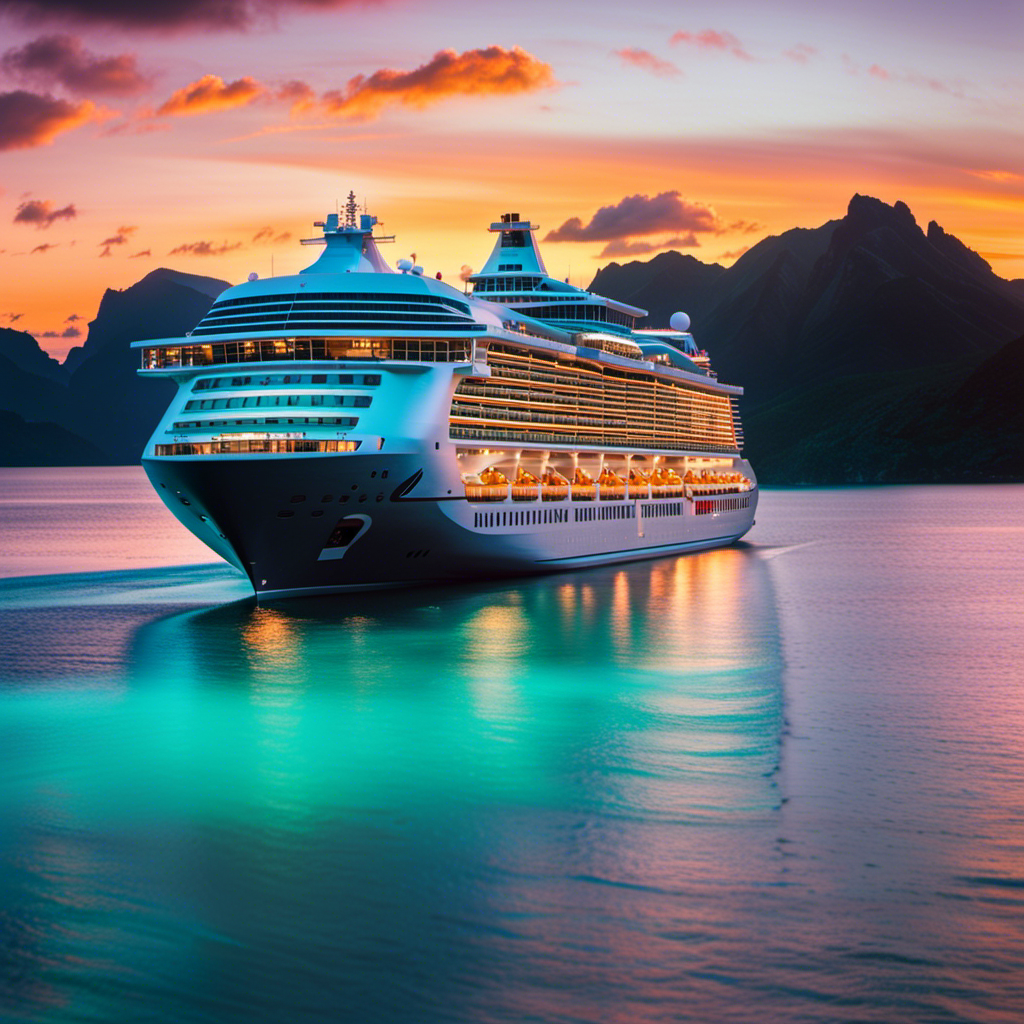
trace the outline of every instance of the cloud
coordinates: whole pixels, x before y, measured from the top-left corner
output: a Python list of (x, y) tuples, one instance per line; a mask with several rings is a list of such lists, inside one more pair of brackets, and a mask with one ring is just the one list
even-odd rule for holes
[(67, 323), (73, 323), (82, 319), (82, 317), (76, 313), (73, 313), (67, 317), (65, 321)]
[(98, 243), (98, 245), (107, 247), (116, 246), (127, 244), (131, 237), (137, 230), (137, 226), (122, 226), (117, 229), (116, 234)]
[(730, 233), (739, 233), (750, 234), (759, 232), (765, 230), (765, 225), (755, 221), (747, 221), (740, 219), (720, 228), (717, 233), (721, 234)]
[(419, 109), (453, 96), (511, 95), (534, 91), (557, 84), (551, 66), (517, 46), (508, 49), (496, 45), (481, 49), (469, 50), (460, 54), (452, 50), (439, 51), (429, 62), (411, 71), (380, 69), (368, 77), (360, 75), (351, 78), (344, 89), (324, 93), (323, 100), (330, 113), (354, 120), (369, 120), (377, 117), (387, 104), (399, 104)]
[(601, 207), (585, 227), (579, 217), (572, 217), (546, 236), (545, 241), (607, 241), (652, 234), (664, 231), (705, 232), (716, 231), (720, 226), (716, 213), (708, 206), (683, 200), (678, 190), (659, 194), (652, 198), (640, 194), (624, 198), (617, 205)]
[(678, 31), (671, 36), (670, 44), (686, 43), (703, 50), (716, 50), (729, 53), (743, 60), (750, 61), (755, 60), (744, 48), (736, 36), (728, 32), (722, 32), (708, 29), (698, 33)]
[(307, 83), (300, 80), (291, 80), (282, 85), (274, 95), (277, 100), (291, 103), (291, 115), (296, 116), (314, 107), (316, 100), (316, 94), (312, 87)]
[(19, 205), (13, 219), (13, 223), (22, 223), (33, 224), (40, 229), (49, 228), (56, 220), (71, 220), (77, 216), (77, 210), (73, 202), (60, 209), (53, 209), (54, 204), (48, 200), (26, 200)]
[(648, 241), (630, 241), (623, 239), (617, 239), (608, 243), (596, 258), (627, 256), (641, 255), (673, 248), (685, 248), (700, 247), (700, 242), (692, 231), (684, 236), (671, 238), (662, 242)]
[(226, 241), (220, 245), (207, 241), (200, 241), (179, 245), (170, 251), (168, 255), (187, 254), (201, 256), (217, 256), (241, 248), (242, 242), (230, 244)]
[(22, 90), (0, 93), (0, 150), (34, 147), (49, 144), (60, 134), (77, 128), (89, 122), (101, 119), (106, 114), (89, 101), (75, 103), (48, 95), (42, 95)]
[(286, 232), (276, 233), (274, 228), (267, 226), (259, 230), (253, 237), (253, 243), (273, 245), (274, 244), (281, 244), (291, 239), (292, 236), (290, 232)]
[[(875, 63), (866, 68), (867, 75), (880, 81), (886, 82), (907, 84), (963, 100), (967, 98), (966, 88), (968, 83), (963, 79), (949, 80), (941, 79), (912, 70), (898, 72)], [(862, 70), (860, 65), (846, 54), (842, 54), (843, 67), (849, 75), (858, 76)]]
[(14, 323), (23, 318), (25, 313), (8, 313), (4, 315), (10, 323)]
[(108, 244), (99, 255), (98, 258), (103, 258), (112, 257), (112, 249)]
[(31, 250), (30, 254), (41, 253), (45, 253), (59, 245), (59, 243), (43, 243), (38, 245)]
[(149, 82), (138, 70), (135, 56), (128, 54), (110, 57), (97, 57), (85, 49), (79, 39), (68, 35), (55, 35), (41, 37), (18, 48), (8, 50), (0, 61), (3, 70), (13, 77), (50, 84), (59, 84), (75, 93), (131, 96), (147, 90)]
[(682, 75), (679, 68), (673, 63), (659, 58), (645, 49), (634, 47), (613, 51), (624, 63), (647, 71), (659, 77), (669, 77)]
[(982, 180), (1005, 184), (1024, 182), (1024, 174), (1000, 169), (965, 169), (967, 173)]
[(819, 51), (814, 47), (803, 43), (799, 43), (789, 49), (784, 51), (783, 55), (795, 63), (803, 64), (807, 64), (813, 56), (817, 55)]
[(146, 0), (142, 3), (137, 0), (0, 0), (0, 13), (8, 12), (27, 23), (51, 21), (106, 25), (129, 29), (168, 30), (191, 29), (244, 30), (260, 23), (272, 23), (279, 10), (289, 7), (299, 9), (330, 9), (350, 5), (353, 0)]
[(718, 258), (721, 259), (736, 259), (748, 251), (752, 247), (748, 245), (735, 250), (723, 252)]
[(68, 326), (61, 332), (60, 336), (64, 338), (76, 338), (81, 336), (82, 332), (80, 329), (74, 326)]
[(136, 253), (131, 255), (129, 258), (133, 259), (143, 257), (151, 257), (152, 253), (150, 249), (148, 249)]
[(156, 112), (156, 116), (183, 116), (201, 114), (245, 106), (266, 92), (266, 87), (248, 75), (228, 84), (217, 75), (208, 74), (176, 91)]

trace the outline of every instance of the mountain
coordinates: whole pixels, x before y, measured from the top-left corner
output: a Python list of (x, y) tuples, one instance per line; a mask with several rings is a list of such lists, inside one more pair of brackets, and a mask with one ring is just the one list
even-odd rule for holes
[[(31, 335), (5, 329), (0, 332), (0, 409), (18, 414), (27, 424), (7, 423), (0, 452), (0, 465), (31, 465), (30, 457), (17, 449), (24, 443), (41, 465), (69, 464), (67, 454), (57, 449), (48, 452), (46, 444), (58, 444), (61, 437), (54, 424), (69, 432), (68, 451), (78, 452), (83, 461), (122, 464), (137, 463), (144, 445), (176, 390), (169, 380), (142, 380), (136, 375), (140, 360), (139, 351), (130, 349), (130, 342), (150, 338), (179, 336), (194, 327), (228, 283), (214, 279), (159, 268), (124, 291), (107, 290), (83, 346), (73, 350), (55, 378), (49, 359)], [(44, 440), (30, 444), (30, 434)]]
[(9, 328), (0, 328), (0, 356), (6, 359), (25, 372), (53, 381), (67, 381), (67, 372), (60, 362), (48, 355), (39, 345), (33, 335)]
[(108, 461), (104, 454), (88, 442), (53, 422), (29, 423), (16, 413), (0, 410), (0, 466), (48, 466), (103, 465)]
[[(813, 229), (795, 229), (753, 245), (731, 268), (694, 267), (692, 258), (669, 252), (646, 263), (608, 266), (593, 279), (592, 290), (643, 306), (636, 298), (648, 295), (649, 325), (664, 326), (675, 308), (691, 312), (697, 341), (708, 346), (720, 378), (744, 384), (743, 414), (748, 454), (763, 483), (823, 483), (961, 479), (1024, 479), (1005, 452), (1014, 444), (1011, 395), (984, 387), (985, 374), (1014, 365), (1011, 344), (1024, 330), (1024, 288), (998, 277), (984, 259), (932, 221), (923, 232), (908, 207), (855, 194), (844, 218)], [(945, 435), (964, 423), (966, 381), (975, 380), (972, 435), (985, 452), (981, 456)], [(702, 294), (695, 282), (707, 283)]]
[(145, 444), (177, 389), (170, 379), (139, 379), (140, 352), (130, 348), (131, 341), (180, 336), (191, 330), (207, 312), (215, 296), (229, 286), (226, 282), (158, 269), (124, 291), (108, 290), (103, 297), (96, 317), (90, 324), (83, 354), (68, 384), (68, 416), (61, 421), (108, 454), (115, 464), (137, 464)]

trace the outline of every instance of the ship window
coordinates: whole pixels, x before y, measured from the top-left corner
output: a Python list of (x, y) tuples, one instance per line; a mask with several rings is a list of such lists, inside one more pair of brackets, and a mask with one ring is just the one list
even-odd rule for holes
[(356, 407), (369, 407), (371, 403), (371, 398), (368, 396), (355, 396), (352, 404)]
[(327, 374), (314, 374), (312, 376), (311, 383), (316, 384), (327, 384)]
[(381, 375), (377, 374), (372, 374), (370, 375), (364, 375), (363, 380), (363, 384), (367, 386), (376, 386), (381, 384)]

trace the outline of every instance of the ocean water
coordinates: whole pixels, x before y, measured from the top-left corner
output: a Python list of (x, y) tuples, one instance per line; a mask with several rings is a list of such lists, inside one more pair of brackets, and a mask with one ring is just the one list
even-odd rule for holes
[(1024, 487), (765, 491), (748, 541), (723, 551), (500, 584), (254, 606), (241, 576), (209, 556), (161, 507), (138, 469), (0, 470), (0, 780), (0, 1020), (23, 1022), (740, 1022), (1018, 1022), (1024, 1018)]

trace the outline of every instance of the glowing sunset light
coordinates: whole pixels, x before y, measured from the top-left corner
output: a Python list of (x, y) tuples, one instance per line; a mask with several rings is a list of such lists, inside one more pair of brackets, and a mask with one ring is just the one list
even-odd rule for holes
[(429, 271), (456, 281), (463, 265), (480, 266), (490, 247), (484, 227), (506, 207), (541, 223), (551, 273), (586, 284), (600, 265), (677, 248), (708, 262), (729, 262), (767, 235), (840, 217), (854, 192), (907, 203), (923, 227), (933, 219), (991, 261), (1001, 277), (1024, 278), (1024, 117), (1015, 40), (1024, 28), (1024, 7), (998, 0), (935, 6), (920, 0), (859, 7), (785, 0), (769, 16), (742, 3), (676, 5), (648, 0), (629, 12), (571, 1), (555, 9), (527, 0), (515, 20), (496, 32), (493, 13), (462, 0), (453, 3), (225, 0), (154, 1), (143, 9), (116, 2), (0, 0), (0, 221), (0, 323), (11, 313), (59, 357), (71, 342), (60, 336), (72, 311), (91, 319), (106, 288), (125, 288), (159, 265), (236, 282), (251, 273), (293, 273), (310, 261), (295, 242), (351, 188), (398, 238), (389, 260), (416, 251)]

